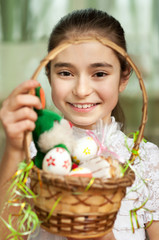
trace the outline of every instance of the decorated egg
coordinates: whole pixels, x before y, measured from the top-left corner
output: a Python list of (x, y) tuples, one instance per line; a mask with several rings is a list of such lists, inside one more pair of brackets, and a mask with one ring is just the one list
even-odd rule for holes
[(87, 177), (92, 178), (92, 174), (90, 169), (81, 167), (78, 167), (74, 169), (69, 173), (69, 176), (82, 177)]
[(72, 161), (70, 155), (66, 149), (60, 147), (56, 147), (49, 151), (45, 156), (43, 160), (43, 164), (42, 166), (44, 171), (50, 172), (56, 174), (65, 175), (69, 173), (71, 169), (72, 163)]
[(74, 147), (72, 155), (73, 160), (77, 163), (82, 163), (86, 160), (87, 160), (93, 157), (97, 154), (98, 148), (98, 147), (95, 141), (92, 137), (88, 136), (84, 136), (86, 137), (83, 137), (79, 139), (77, 139), (75, 144)]

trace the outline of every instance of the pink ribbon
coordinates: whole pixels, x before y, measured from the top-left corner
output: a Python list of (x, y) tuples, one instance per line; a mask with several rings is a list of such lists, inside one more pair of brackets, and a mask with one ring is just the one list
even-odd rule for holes
[(105, 146), (104, 145), (104, 132), (102, 135), (102, 141), (98, 140), (100, 139), (95, 135), (95, 133), (90, 130), (86, 130), (87, 134), (91, 137), (92, 137), (94, 141), (98, 144), (99, 148), (98, 152), (97, 153), (98, 156), (100, 156), (103, 151), (104, 153), (104, 151), (110, 154), (111, 156), (112, 154), (115, 158), (119, 159), (119, 157), (116, 153), (111, 151)]

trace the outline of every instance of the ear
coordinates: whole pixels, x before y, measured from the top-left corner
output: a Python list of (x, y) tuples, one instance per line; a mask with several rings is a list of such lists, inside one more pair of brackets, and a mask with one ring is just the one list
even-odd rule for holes
[(125, 78), (120, 80), (119, 91), (120, 93), (124, 91), (128, 83), (129, 78)]
[(50, 73), (51, 75), (50, 70), (51, 72), (50, 67), (51, 64), (49, 62), (49, 67), (48, 65), (46, 66), (45, 67), (45, 73), (48, 79), (50, 85), (51, 81)]
[(119, 88), (119, 92), (123, 92), (125, 89), (128, 83), (131, 73), (131, 69), (128, 70), (130, 71), (126, 70), (127, 71), (123, 72), (120, 80)]

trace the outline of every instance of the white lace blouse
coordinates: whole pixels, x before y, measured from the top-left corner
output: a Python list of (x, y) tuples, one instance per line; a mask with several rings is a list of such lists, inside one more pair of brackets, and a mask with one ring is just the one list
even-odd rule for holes
[[(113, 228), (113, 232), (116, 240), (146, 240), (145, 231), (145, 224), (153, 219), (154, 220), (159, 220), (159, 148), (155, 145), (149, 142), (142, 142), (140, 145), (139, 157), (136, 158), (133, 168), (136, 174), (136, 178), (134, 183), (132, 187), (127, 188), (127, 193), (125, 197), (122, 201), (121, 206), (119, 211)], [(107, 129), (104, 142), (110, 150), (115, 152), (120, 157), (120, 161), (124, 162), (129, 159), (131, 152), (127, 149), (133, 147), (133, 140), (128, 137), (126, 141), (126, 137), (123, 132), (121, 132), (117, 123), (112, 118), (112, 122)], [(67, 238), (51, 234), (45, 231), (40, 227), (33, 235), (29, 236), (28, 240), (66, 240)], [(144, 207), (137, 211), (137, 219), (140, 227), (137, 229), (137, 224), (134, 217), (132, 218), (133, 222), (133, 226), (135, 230), (133, 234), (132, 230), (132, 226), (129, 211), (141, 206), (146, 200)], [(73, 127), (74, 133), (77, 138), (85, 136), (87, 134), (85, 130)], [(35, 149), (31, 146), (31, 151), (35, 153)], [(95, 133), (98, 130), (94, 130)]]

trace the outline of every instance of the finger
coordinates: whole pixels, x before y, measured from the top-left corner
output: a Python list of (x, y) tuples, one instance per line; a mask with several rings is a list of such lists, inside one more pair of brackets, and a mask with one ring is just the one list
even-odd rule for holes
[(14, 119), (14, 123), (15, 122), (23, 120), (28, 119), (34, 122), (36, 121), (38, 117), (37, 114), (32, 108), (24, 107), (24, 108), (17, 110), (16, 115), (15, 114), (13, 121)]
[[(34, 86), (35, 87), (39, 86), (39, 83), (37, 81), (31, 80), (29, 80), (21, 84), (15, 89), (12, 92), (8, 97), (8, 98), (3, 101), (2, 107), (2, 111), (10, 111), (15, 110), (22, 106), (27, 105), (26, 100), (23, 104), (22, 100), (21, 95), (25, 95), (28, 96), (28, 100), (29, 106), (31, 106), (38, 108), (36, 109), (40, 109), (41, 108), (39, 99), (37, 98), (30, 98), (30, 102), (29, 99), (29, 97), (33, 96), (29, 94), (25, 94), (28, 93), (31, 89), (32, 91)], [(32, 105), (30, 104), (31, 101), (34, 104)], [(27, 98), (24, 99), (27, 100)], [(17, 104), (19, 105), (16, 105)]]
[(8, 124), (10, 124), (18, 122), (24, 120), (28, 120), (26, 119), (33, 121), (34, 123), (37, 119), (37, 114), (32, 108), (24, 107), (25, 108), (18, 109), (15, 113), (14, 111), (14, 115), (12, 112), (8, 113), (8, 114), (5, 118), (4, 124), (3, 125), (7, 127)]
[(34, 80), (28, 80), (24, 82), (19, 85), (12, 91), (11, 95), (16, 95), (24, 93), (28, 93), (30, 90), (34, 89), (39, 86), (40, 86), (40, 83), (38, 81)]
[(12, 101), (8, 102), (8, 109), (11, 111), (15, 111), (20, 108), (28, 106), (26, 107), (33, 107), (37, 109), (41, 109), (42, 107), (41, 101), (40, 101), (39, 97), (28, 94), (22, 94), (24, 95), (19, 95), (15, 96), (14, 101)]
[(12, 138), (14, 139), (19, 137), (19, 135), (20, 137), (22, 133), (23, 135), (25, 131), (31, 131), (31, 132), (33, 131), (35, 127), (35, 123), (32, 121), (27, 119), (27, 120), (20, 121), (13, 124), (8, 125), (6, 129), (7, 135), (10, 139)]

